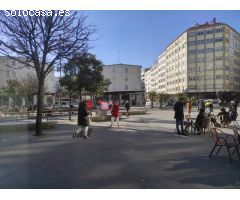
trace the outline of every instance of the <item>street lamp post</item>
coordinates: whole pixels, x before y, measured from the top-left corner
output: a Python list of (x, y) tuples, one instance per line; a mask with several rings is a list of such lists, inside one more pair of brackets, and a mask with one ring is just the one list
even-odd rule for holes
[[(60, 109), (62, 109), (62, 87), (60, 83), (60, 94), (59, 101)], [(60, 59), (60, 64), (59, 62), (60, 66), (59, 65), (60, 69), (59, 67), (60, 72), (60, 80), (62, 76), (61, 75), (62, 68), (61, 61), (61, 57)]]
[[(60, 83), (60, 89), (59, 104), (61, 110), (62, 108), (62, 87)], [(62, 76), (62, 65), (61, 61), (62, 63), (61, 54), (60, 56), (59, 66), (60, 74), (60, 80)], [(59, 49), (60, 47), (59, 51), (60, 49), (60, 55), (62, 52), (62, 45), (61, 47), (62, 38), (60, 34), (59, 39)]]

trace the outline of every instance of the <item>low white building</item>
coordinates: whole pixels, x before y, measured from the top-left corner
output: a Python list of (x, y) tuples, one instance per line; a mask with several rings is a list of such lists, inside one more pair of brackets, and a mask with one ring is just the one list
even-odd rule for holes
[[(37, 82), (37, 77), (35, 69), (29, 67), (25, 67), (20, 63), (15, 60), (9, 58), (5, 56), (0, 56), (0, 89), (5, 86), (6, 86), (7, 82), (7, 80), (15, 80), (19, 81), (28, 79), (30, 77), (34, 78)], [(54, 76), (54, 72), (50, 72), (45, 80), (45, 91), (44, 104), (47, 104), (47, 99), (46, 95), (51, 93), (52, 99), (53, 97), (52, 103), (54, 103), (55, 99), (54, 95), (56, 92), (58, 82), (58, 78)], [(36, 101), (36, 96), (35, 96), (32, 103), (34, 104), (38, 103)], [(24, 106), (25, 102), (23, 99), (23, 104)]]
[(143, 106), (144, 91), (142, 91), (141, 84), (141, 66), (137, 65), (119, 64), (114, 64), (112, 65), (105, 65), (103, 68), (103, 76), (108, 79), (110, 79), (111, 83), (108, 88), (108, 92), (105, 92), (105, 96), (108, 100), (112, 100), (116, 99), (120, 101), (123, 105), (124, 101), (129, 100), (131, 105), (136, 106)]

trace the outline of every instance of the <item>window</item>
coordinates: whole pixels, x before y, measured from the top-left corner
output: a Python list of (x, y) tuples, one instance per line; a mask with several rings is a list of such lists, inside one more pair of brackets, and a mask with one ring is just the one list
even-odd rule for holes
[(221, 55), (220, 57), (216, 57), (215, 60), (218, 61), (222, 61), (223, 59), (223, 57)]
[(215, 33), (219, 33), (223, 32), (223, 29), (221, 28), (219, 28), (215, 30)]
[(206, 60), (203, 58), (197, 58), (197, 62), (204, 62)]
[(188, 35), (190, 36), (194, 36), (198, 33), (196, 32), (189, 32)]
[(215, 38), (215, 43), (219, 42), (223, 42), (223, 38)]
[(207, 48), (206, 51), (207, 53), (212, 52), (215, 50), (212, 48)]
[(216, 79), (222, 79), (222, 75), (216, 75)]
[(215, 51), (222, 51), (223, 49), (222, 45), (221, 47), (215, 47)]
[(128, 73), (128, 68), (125, 68), (125, 73)]
[(7, 78), (11, 77), (10, 76), (10, 71), (8, 69), (7, 74)]
[(125, 85), (125, 90), (128, 90), (128, 85)]
[(213, 32), (213, 30), (208, 30), (207, 29), (206, 34), (212, 34)]

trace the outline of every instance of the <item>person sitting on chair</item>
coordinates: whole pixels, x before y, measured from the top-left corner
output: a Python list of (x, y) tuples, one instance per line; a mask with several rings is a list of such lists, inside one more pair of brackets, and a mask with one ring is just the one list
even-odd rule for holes
[(234, 107), (230, 107), (228, 113), (230, 121), (236, 121), (238, 114), (235, 108)]
[(220, 110), (220, 111), (217, 115), (218, 118), (219, 116), (221, 125), (223, 125), (225, 128), (226, 124), (228, 124), (230, 121), (229, 114), (225, 109), (223, 106)]
[(207, 117), (206, 116), (205, 110), (206, 109), (202, 108), (199, 110), (199, 114), (197, 116), (195, 124), (196, 128), (198, 132), (197, 134), (200, 134), (201, 130), (202, 132), (201, 128), (202, 130), (203, 119)]

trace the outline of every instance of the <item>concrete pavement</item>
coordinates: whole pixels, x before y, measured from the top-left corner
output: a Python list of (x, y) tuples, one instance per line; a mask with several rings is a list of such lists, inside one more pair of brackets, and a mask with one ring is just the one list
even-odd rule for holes
[[(109, 128), (110, 122), (97, 122), (92, 123), (93, 129), (92, 137), (88, 140), (78, 139), (74, 140), (71, 135), (76, 126), (76, 118), (71, 122), (63, 119), (59, 121), (59, 125), (54, 130), (44, 130), (45, 134), (40, 137), (33, 136), (34, 132), (0, 133), (0, 188), (112, 188), (160, 188), (240, 188), (240, 162), (235, 155), (233, 164), (230, 163), (226, 152), (222, 152), (219, 156), (208, 160), (208, 155), (213, 145), (210, 136), (180, 136), (175, 133), (175, 122), (173, 119), (173, 110), (150, 110), (146, 115), (140, 115), (125, 117), (121, 120), (119, 129), (118, 127)], [(193, 115), (197, 114), (194, 110)]]

